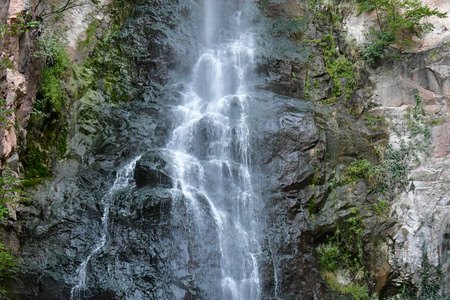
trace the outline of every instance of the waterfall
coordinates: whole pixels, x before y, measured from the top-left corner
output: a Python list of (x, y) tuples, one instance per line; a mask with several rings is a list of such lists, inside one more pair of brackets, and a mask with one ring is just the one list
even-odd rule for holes
[[(203, 50), (193, 68), (191, 81), (184, 85), (183, 104), (178, 107), (176, 112), (178, 123), (166, 148), (173, 153), (175, 164), (173, 173), (174, 189), (181, 191), (193, 221), (184, 223), (197, 239), (193, 243), (206, 243), (202, 239), (207, 231), (214, 230), (220, 271), (217, 279), (222, 295), (215, 295), (215, 299), (250, 300), (259, 299), (261, 291), (257, 257), (261, 251), (258, 239), (258, 228), (257, 211), (259, 199), (253, 189), (250, 165), (249, 129), (246, 115), (249, 109), (250, 89), (248, 81), (254, 66), (252, 35), (246, 25), (248, 1), (212, 0), (205, 0), (204, 5), (205, 12)], [(192, 249), (189, 259), (196, 262), (202, 259), (209, 259), (209, 255), (198, 250), (197, 256), (204, 255), (204, 258), (194, 257), (196, 253)], [(198, 263), (186, 261), (190, 268)], [(174, 197), (174, 202), (181, 201), (179, 197)], [(174, 218), (186, 218), (175, 214)]]
[(87, 267), (92, 257), (98, 253), (106, 244), (108, 237), (109, 214), (114, 194), (118, 191), (128, 186), (132, 183), (134, 170), (137, 162), (140, 158), (139, 155), (117, 172), (116, 178), (112, 186), (108, 192), (103, 198), (102, 201), (104, 208), (101, 220), (101, 227), (100, 238), (98, 242), (88, 255), (76, 270), (77, 274), (76, 278), (77, 284), (71, 289), (70, 298), (72, 300), (82, 299), (83, 293), (87, 287), (86, 283), (87, 277)]

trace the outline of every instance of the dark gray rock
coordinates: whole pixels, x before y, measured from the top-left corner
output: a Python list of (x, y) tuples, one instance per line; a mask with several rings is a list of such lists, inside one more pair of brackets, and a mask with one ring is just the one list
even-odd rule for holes
[(167, 151), (155, 150), (145, 154), (137, 163), (135, 169), (134, 178), (138, 187), (142, 187), (146, 186), (155, 187), (159, 186), (168, 188), (172, 187), (172, 180), (169, 174), (168, 165), (173, 164), (172, 159)]
[(255, 95), (250, 118), (253, 125), (252, 137), (254, 165), (260, 175), (258, 183), (264, 204), (263, 215), (265, 225), (264, 240), (264, 250), (261, 260), (261, 270), (263, 282), (263, 299), (270, 299), (275, 296), (284, 299), (328, 299), (325, 285), (321, 282), (318, 267), (315, 261), (313, 236), (308, 229), (308, 213), (306, 208), (308, 201), (313, 195), (314, 191), (309, 187), (317, 173), (310, 152), (318, 148), (321, 137), (314, 120), (314, 106), (303, 100), (281, 96), (269, 93)]
[[(201, 229), (194, 226), (197, 217), (189, 207), (188, 201), (176, 187), (169, 175), (174, 162), (169, 152), (161, 149), (167, 142), (172, 123), (172, 106), (178, 105), (185, 87), (177, 83), (186, 77), (199, 49), (192, 39), (199, 33), (190, 20), (198, 18), (202, 12), (196, 1), (182, 0), (172, 1), (148, 0), (136, 8), (136, 14), (119, 33), (123, 45), (133, 58), (136, 77), (133, 82), (123, 83), (131, 92), (127, 103), (111, 103), (103, 93), (95, 91), (75, 105), (73, 113), (76, 117), (70, 133), (70, 159), (57, 166), (57, 177), (37, 190), (34, 204), (20, 212), (24, 230), (22, 253), (25, 265), (11, 289), (12, 299), (69, 299), (71, 289), (77, 284), (77, 269), (99, 243), (103, 229), (102, 216), (109, 206), (106, 242), (90, 259), (87, 270), (86, 287), (82, 292), (84, 299), (221, 299), (221, 280), (218, 235), (207, 199), (199, 193), (192, 194), (203, 210)], [(262, 291), (261, 299), (337, 299), (323, 282), (314, 256), (315, 234), (325, 234), (334, 223), (324, 221), (313, 230), (307, 205), (314, 199), (313, 211), (325, 210), (331, 180), (337, 163), (371, 152), (368, 141), (383, 140), (387, 136), (355, 128), (353, 119), (347, 120), (335, 111), (301, 100), (305, 93), (303, 82), (307, 75), (317, 79), (321, 86), (328, 86), (318, 98), (328, 97), (331, 89), (322, 60), (318, 59), (316, 69), (307, 70), (304, 65), (312, 53), (310, 47), (302, 46), (290, 37), (294, 33), (306, 28), (306, 23), (281, 15), (288, 11), (303, 13), (305, 6), (292, 1), (269, 1), (273, 11), (269, 18), (257, 15), (254, 21), (261, 38), (256, 41), (258, 57), (257, 76), (254, 80), (261, 89), (252, 92), (248, 119), (250, 123), (252, 175), (263, 205), (260, 213), (262, 250), (259, 257)], [(145, 152), (137, 163), (134, 175), (135, 184), (110, 193), (116, 174), (129, 160)], [(206, 117), (199, 124), (193, 151), (203, 159), (208, 157), (208, 150), (202, 141), (215, 139), (208, 130), (209, 121)], [(223, 9), (232, 9), (238, 2), (228, 1)], [(230, 145), (232, 154), (240, 152), (236, 145)], [(233, 164), (223, 172), (236, 173)], [(202, 244), (192, 243), (196, 239), (204, 240)], [(224, 185), (232, 185), (224, 179)]]

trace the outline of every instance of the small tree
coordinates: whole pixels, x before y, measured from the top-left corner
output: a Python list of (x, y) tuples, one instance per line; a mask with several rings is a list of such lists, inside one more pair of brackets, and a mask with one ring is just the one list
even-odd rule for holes
[(434, 9), (422, 4), (421, 0), (368, 0), (360, 3), (360, 12), (375, 12), (376, 18), (373, 23), (369, 28), (368, 39), (370, 40), (365, 46), (363, 52), (363, 56), (369, 63), (373, 63), (387, 55), (387, 47), (395, 45), (398, 51), (409, 50), (414, 46), (412, 39), (414, 37), (421, 38), (427, 33), (434, 29), (433, 23), (422, 22), (424, 18), (434, 16), (441, 18), (447, 17), (447, 13), (440, 12), (438, 9)]
[(45, 20), (49, 18), (62, 18), (63, 14), (64, 13), (76, 7), (82, 6), (86, 4), (84, 0), (33, 0), (32, 4), (33, 6), (33, 12), (35, 16), (36, 16), (38, 20)]

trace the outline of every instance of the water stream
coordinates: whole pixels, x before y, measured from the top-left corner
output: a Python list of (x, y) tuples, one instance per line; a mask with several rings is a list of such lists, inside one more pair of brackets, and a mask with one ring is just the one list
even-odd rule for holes
[(99, 241), (80, 265), (77, 269), (76, 284), (71, 290), (70, 297), (71, 300), (78, 300), (83, 298), (87, 287), (86, 283), (87, 277), (87, 267), (90, 261), (106, 244), (108, 237), (108, 230), (110, 209), (113, 201), (113, 197), (116, 192), (134, 183), (133, 179), (133, 175), (136, 163), (140, 158), (139, 155), (117, 172), (116, 178), (112, 186), (106, 195), (103, 197), (102, 202), (104, 208), (101, 220), (101, 226), (100, 239)]
[[(180, 120), (167, 147), (173, 154), (175, 161), (173, 176), (176, 189), (181, 190), (187, 205), (193, 216), (193, 225), (189, 230), (195, 232), (199, 239), (194, 243), (205, 243), (201, 239), (202, 234), (208, 231), (213, 223), (218, 245), (221, 295), (216, 295), (217, 299), (254, 300), (259, 298), (261, 292), (257, 258), (261, 250), (258, 238), (258, 227), (257, 212), (259, 200), (254, 191), (251, 176), (249, 133), (247, 117), (250, 96), (248, 79), (254, 67), (253, 37), (246, 24), (249, 1), (205, 0), (204, 5), (205, 15), (202, 45), (203, 50), (193, 68), (191, 81), (185, 85), (183, 104), (177, 108), (177, 119)], [(223, 11), (231, 12), (231, 15), (221, 15)]]

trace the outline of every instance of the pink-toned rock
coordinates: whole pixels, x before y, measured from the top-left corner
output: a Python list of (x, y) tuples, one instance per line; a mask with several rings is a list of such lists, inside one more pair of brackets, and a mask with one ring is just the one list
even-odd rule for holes
[[(423, 21), (434, 25), (434, 30), (424, 36), (423, 39), (413, 39), (417, 51), (423, 51), (434, 47), (446, 42), (450, 42), (450, 18), (440, 18), (434, 16), (430, 17)], [(368, 14), (364, 13), (359, 15), (356, 10), (353, 14), (351, 14), (344, 20), (345, 28), (350, 40), (354, 39), (359, 44), (363, 44), (367, 41), (365, 35), (368, 31), (369, 26), (373, 23), (372, 21), (376, 19), (375, 13)], [(436, 8), (442, 12), (447, 12), (450, 16), (450, 6), (448, 0), (422, 0), (422, 3), (432, 9)]]
[(405, 105), (415, 105), (414, 91), (418, 90), (418, 86), (408, 79), (402, 77), (397, 78), (387, 78), (383, 81), (377, 84), (377, 89), (379, 92), (379, 102), (382, 106), (391, 107), (399, 107)]
[(9, 89), (10, 92), (14, 92), (17, 94), (22, 94), (22, 95), (26, 94), (26, 80), (24, 75), (15, 70), (9, 69), (7, 71), (7, 77), (6, 77)]
[(426, 113), (428, 114), (432, 114), (439, 113), (441, 111), (442, 107), (438, 105), (434, 105), (436, 104), (432, 105), (426, 105), (423, 107)]
[[(11, 61), (13, 68), (7, 69), (2, 71), (2, 81), (0, 84), (0, 99), (6, 100), (6, 104), (3, 104), (3, 109), (14, 109), (19, 115), (22, 114), (19, 106), (24, 102), (28, 102), (32, 101), (33, 97), (28, 97), (30, 82), (26, 79), (30, 77), (27, 72), (19, 73), (19, 58), (21, 54), (26, 53), (25, 45), (19, 42), (23, 33), (17, 32), (17, 33), (5, 35), (0, 47), (0, 52), (3, 59), (7, 59)], [(3, 168), (6, 161), (14, 152), (17, 147), (17, 135), (14, 127), (7, 129), (0, 128), (0, 170)], [(20, 22), (18, 16), (25, 14), (30, 6), (27, 0), (11, 0), (5, 2), (8, 7), (2, 7), (3, 17), (6, 18), (0, 21), (9, 26), (14, 23)], [(16, 121), (16, 112), (7, 116), (9, 124), (18, 124)], [(35, 84), (35, 80), (33, 80), (32, 86)]]
[(3, 157), (9, 157), (12, 153), (17, 143), (17, 140), (14, 128), (13, 127), (9, 130), (1, 130), (3, 131), (2, 138), (0, 144), (0, 155)]
[(424, 88), (420, 88), (419, 91), (419, 95), (421, 98), (422, 104), (429, 105), (437, 105), (436, 100), (438, 96), (437, 94), (430, 90)]
[(433, 146), (433, 150), (432, 157), (437, 158), (441, 158), (449, 155), (450, 153), (450, 124), (446, 123), (445, 124), (438, 126), (433, 127), (432, 130)]
[(9, 18), (10, 22), (16, 22), (17, 18), (17, 15), (21, 14), (22, 12), (26, 11), (26, 4), (24, 0), (11, 0), (10, 3), (9, 10), (8, 15), (9, 13)]

